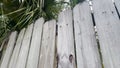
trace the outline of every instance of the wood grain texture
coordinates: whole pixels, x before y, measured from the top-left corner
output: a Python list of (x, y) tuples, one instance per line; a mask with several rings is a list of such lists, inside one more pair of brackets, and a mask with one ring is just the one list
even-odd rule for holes
[(118, 10), (118, 11), (120, 15), (120, 0), (114, 0), (115, 2), (115, 4)]
[(3, 49), (6, 44), (6, 38), (2, 43), (0, 47), (0, 64), (1, 66), (1, 62), (2, 60), (4, 55), (3, 52), (4, 52)]
[(0, 68), (7, 68), (9, 64), (10, 60), (13, 50), (16, 40), (17, 35), (17, 31), (13, 32), (12, 32), (10, 36), (9, 41), (7, 46), (6, 51), (3, 58)]
[(6, 41), (6, 38), (2, 43), (0, 47), (0, 53), (3, 49), (3, 47)]
[(119, 37), (120, 33), (120, 21), (119, 19), (113, 3), (112, 0), (93, 0), (93, 6), (95, 19), (96, 25), (98, 32), (99, 39), (101, 50), (101, 51), (103, 58), (103, 62), (104, 68), (119, 68), (120, 66), (120, 48), (119, 50), (120, 46), (120, 35)]
[(27, 67), (25, 68), (37, 68), (39, 59), (39, 55), (41, 43), (42, 30), (43, 26), (44, 20), (45, 19), (41, 18), (39, 19), (35, 22), (33, 32), (31, 44), (29, 54), (27, 63)]
[(73, 25), (72, 14), (72, 10), (67, 10), (63, 12), (62, 11), (59, 15), (58, 22), (58, 37), (57, 46), (57, 50), (58, 58), (57, 56), (58, 60), (58, 68), (76, 68), (75, 61), (75, 55), (74, 44), (73, 29)]
[(13, 53), (10, 61), (9, 66), (8, 68), (15, 68), (15, 67), (18, 57), (21, 47), (21, 46), (23, 39), (25, 31), (25, 28), (21, 30), (17, 39), (15, 47), (13, 51)]
[(101, 65), (100, 57), (99, 55), (97, 42), (96, 41), (94, 28), (92, 19), (91, 12), (89, 7), (88, 2), (84, 1), (86, 2), (81, 3), (76, 6), (75, 7), (73, 11), (74, 18), (74, 22), (75, 38), (76, 48), (77, 64), (77, 68), (102, 68)]
[(56, 21), (55, 20), (51, 20), (51, 21), (46, 22), (44, 25), (43, 33), (42, 42), (40, 54), (39, 65), (39, 67), (37, 68), (54, 68), (54, 64), (55, 54), (55, 42), (56, 28)]
[(31, 26), (30, 24), (26, 30), (25, 35), (26, 36), (24, 36), (21, 48), (18, 58), (18, 60), (17, 60), (15, 68), (25, 68), (26, 66), (27, 59), (29, 50), (31, 37), (33, 28), (33, 24), (31, 24)]

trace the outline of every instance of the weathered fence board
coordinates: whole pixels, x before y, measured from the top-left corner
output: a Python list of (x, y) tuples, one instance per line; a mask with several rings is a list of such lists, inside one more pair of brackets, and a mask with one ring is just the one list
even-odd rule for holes
[(24, 36), (21, 48), (18, 58), (18, 60), (17, 60), (15, 68), (25, 68), (28, 54), (30, 45), (31, 36), (32, 34), (33, 24), (30, 24), (32, 25), (28, 26), (27, 30), (26, 28), (25, 36)]
[(0, 47), (0, 66), (1, 64), (1, 60), (3, 59), (4, 53), (3, 55), (4, 51), (3, 49), (6, 44), (5, 45), (6, 41), (6, 38), (2, 43)]
[(56, 28), (56, 24), (55, 20), (51, 20), (51, 21), (45, 23), (44, 26), (43, 33), (42, 42), (40, 54), (39, 65), (39, 67), (37, 68), (54, 68), (54, 64), (55, 54), (55, 40)]
[(12, 56), (10, 61), (9, 66), (8, 68), (15, 68), (16, 62), (18, 58), (19, 53), (21, 48), (21, 46), (23, 39), (25, 31), (25, 28), (20, 31), (22, 32), (20, 32), (17, 40), (16, 43)]
[(44, 20), (45, 19), (41, 18), (39, 19), (35, 22), (34, 27), (32, 38), (30, 49), (27, 63), (27, 67), (25, 68), (37, 68), (39, 59), (39, 55), (41, 43), (42, 30), (43, 26)]
[(1, 64), (0, 68), (7, 68), (9, 64), (10, 59), (12, 54), (15, 43), (17, 35), (17, 34), (16, 30), (15, 32), (11, 32), (13, 33), (11, 34), (9, 40), (6, 51)]
[[(73, 9), (73, 13), (72, 14), (72, 10), (68, 9), (64, 11), (59, 14), (58, 19), (57, 28), (56, 25), (56, 21), (54, 20), (49, 21), (45, 23), (43, 18), (38, 19), (36, 22), (28, 26), (27, 29), (25, 27), (22, 31), (21, 30), (16, 42), (17, 33), (16, 31), (11, 33), (9, 41), (4, 44), (8, 47), (0, 48), (0, 52), (2, 49), (6, 50), (1, 62), (0, 63), (0, 68), (102, 68), (103, 65), (104, 67), (105, 68), (119, 68), (120, 66), (120, 35), (120, 20), (117, 12), (113, 2), (111, 1), (113, 0), (92, 0), (94, 1), (90, 2), (90, 6), (92, 11), (90, 11), (89, 4), (85, 1), (79, 4)], [(119, 0), (115, 0), (115, 4), (117, 8), (119, 13), (120, 13), (120, 2)], [(94, 24), (97, 28), (97, 32), (98, 36), (97, 40), (100, 40), (96, 41), (94, 26)], [(98, 49), (98, 45), (101, 47)], [(93, 13), (91, 16), (91, 12)], [(97, 44), (97, 42), (101, 43)], [(57, 59), (56, 57), (57, 54)]]
[(57, 46), (57, 50), (58, 58), (57, 56), (58, 62), (58, 68), (75, 68), (76, 67), (75, 62), (75, 55), (74, 44), (73, 29), (72, 13), (72, 10), (68, 10), (63, 12), (62, 11), (59, 15), (58, 22), (58, 39)]
[(1, 45), (0, 47), (0, 51), (2, 51), (4, 45), (6, 41), (7, 40), (4, 40)]
[(92, 19), (91, 14), (91, 12), (89, 6), (87, 2), (83, 2), (82, 4), (78, 4), (77, 7), (76, 5), (73, 11), (74, 17), (74, 23), (75, 37), (76, 49), (75, 47), (76, 51), (77, 63), (77, 68), (101, 68), (101, 63), (99, 54), (98, 49), (97, 43), (95, 37), (95, 33)]
[(114, 6), (112, 2), (112, 0), (93, 0), (93, 6), (95, 19), (96, 25), (98, 32), (99, 40), (102, 54), (103, 58), (103, 62), (104, 68), (119, 68), (120, 66), (120, 48), (119, 50), (120, 46), (120, 35), (119, 37), (120, 33), (120, 21), (118, 17), (117, 13)]
[(120, 0), (115, 0), (115, 4), (118, 10), (118, 11), (120, 15)]
[(6, 41), (9, 39), (4, 39), (0, 47), (0, 64), (1, 66), (1, 62), (5, 53), (5, 46), (6, 46), (8, 42)]

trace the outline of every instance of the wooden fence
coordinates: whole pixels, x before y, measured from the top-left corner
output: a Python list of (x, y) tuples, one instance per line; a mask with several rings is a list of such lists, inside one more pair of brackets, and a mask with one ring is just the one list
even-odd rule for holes
[[(114, 2), (111, 0), (92, 0), (94, 1), (90, 2), (91, 5), (86, 1), (75, 6), (76, 7), (72, 10), (68, 10), (64, 11), (59, 14), (58, 21), (53, 20), (45, 22), (43, 18), (38, 19), (36, 22), (23, 29), (18, 33), (17, 31), (11, 33), (9, 40), (7, 44), (6, 50), (3, 55), (1, 62), (0, 68), (120, 68), (120, 17), (120, 0), (115, 0)], [(91, 6), (92, 10), (91, 12), (90, 6)]]

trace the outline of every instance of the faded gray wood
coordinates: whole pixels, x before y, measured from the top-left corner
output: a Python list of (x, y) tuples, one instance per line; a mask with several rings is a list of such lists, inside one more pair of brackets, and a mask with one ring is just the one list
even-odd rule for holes
[(8, 68), (15, 68), (15, 67), (18, 57), (21, 47), (21, 46), (23, 39), (25, 31), (25, 28), (20, 31), (17, 41), (16, 42), (16, 43), (12, 56), (10, 61), (9, 66)]
[(120, 46), (120, 35), (119, 37), (120, 33), (120, 21), (117, 14), (114, 6), (112, 0), (93, 0), (93, 6), (95, 19), (96, 25), (98, 31), (98, 35), (101, 49), (101, 51), (103, 58), (103, 62), (104, 68), (120, 68), (120, 48), (119, 50)]
[(51, 20), (51, 21), (46, 22), (44, 25), (43, 33), (42, 42), (40, 54), (39, 65), (39, 67), (37, 68), (54, 68), (54, 64), (55, 54), (55, 42), (56, 28), (56, 21), (55, 20)]
[(32, 38), (30, 49), (27, 63), (27, 67), (25, 68), (37, 68), (39, 59), (39, 55), (41, 43), (42, 30), (43, 26), (44, 20), (45, 19), (41, 18), (39, 19), (35, 22), (34, 27)]
[(9, 37), (5, 39), (4, 40), (2, 44), (3, 48), (2, 46), (2, 50), (1, 53), (2, 51), (1, 55), (0, 64), (1, 66), (1, 63), (4, 57), (7, 46), (9, 39)]
[(11, 57), (12, 53), (15, 43), (17, 35), (17, 34), (16, 30), (15, 32), (12, 32), (10, 36), (9, 41), (7, 46), (6, 51), (1, 64), (0, 68), (7, 68)]
[(26, 30), (23, 40), (20, 52), (18, 58), (18, 60), (17, 60), (15, 68), (25, 68), (27, 60), (27, 58), (29, 50), (31, 37), (32, 33), (33, 25), (32, 23), (31, 26), (30, 24)]
[(59, 15), (58, 22), (58, 36), (57, 47), (58, 61), (58, 68), (76, 68), (75, 63), (75, 54), (74, 50), (75, 52), (74, 47), (74, 43), (73, 30), (73, 26), (72, 15), (72, 11), (71, 10), (67, 10), (63, 12), (62, 11)]
[(6, 38), (2, 43), (0, 49), (1, 52), (6, 41)]
[(115, 4), (118, 10), (118, 11), (120, 15), (120, 0), (114, 0), (115, 2)]
[(0, 50), (0, 64), (1, 66), (1, 61), (3, 57), (2, 51), (3, 49), (4, 44), (5, 46), (5, 40), (4, 40), (1, 45)]
[(92, 19), (91, 14), (90, 8), (89, 7), (88, 2), (84, 1), (86, 2), (82, 2), (84, 3), (79, 4), (76, 6), (75, 7), (73, 11), (74, 18), (74, 22), (75, 38), (76, 48), (77, 68), (102, 68), (101, 65), (100, 57), (99, 55), (97, 43), (95, 37), (95, 33)]

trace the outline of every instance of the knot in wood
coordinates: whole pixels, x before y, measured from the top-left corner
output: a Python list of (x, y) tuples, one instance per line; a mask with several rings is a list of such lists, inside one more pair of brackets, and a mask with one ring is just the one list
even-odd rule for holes
[(69, 56), (69, 60), (72, 64), (73, 56), (71, 53)]
[(67, 24), (66, 24), (67, 26), (69, 25)]
[(62, 28), (61, 24), (59, 27)]
[(101, 13), (105, 14), (107, 12), (105, 11)]
[(114, 12), (115, 11), (111, 11), (113, 15)]

